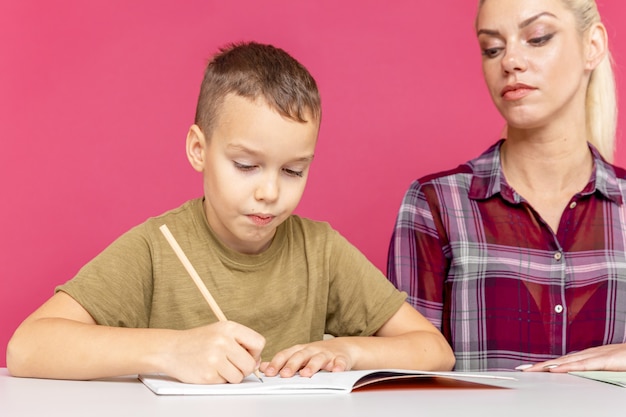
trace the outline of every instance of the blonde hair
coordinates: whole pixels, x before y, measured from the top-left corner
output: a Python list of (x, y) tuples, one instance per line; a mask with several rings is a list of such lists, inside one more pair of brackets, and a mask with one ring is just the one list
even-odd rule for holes
[[(590, 77), (586, 97), (586, 122), (589, 140), (607, 161), (612, 162), (614, 158), (617, 120), (617, 99), (615, 78), (613, 68), (611, 55), (608, 51), (600, 64), (595, 68)], [(576, 19), (579, 31), (582, 35), (595, 24), (602, 21), (595, 0), (561, 0), (568, 9), (572, 11)], [(479, 8), (483, 5), (486, 0), (479, 0)]]

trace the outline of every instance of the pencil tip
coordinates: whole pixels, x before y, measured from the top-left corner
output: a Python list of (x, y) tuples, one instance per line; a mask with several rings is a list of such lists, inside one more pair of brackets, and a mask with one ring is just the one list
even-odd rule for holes
[(262, 384), (264, 382), (261, 376), (259, 371), (255, 369), (254, 374), (258, 379)]

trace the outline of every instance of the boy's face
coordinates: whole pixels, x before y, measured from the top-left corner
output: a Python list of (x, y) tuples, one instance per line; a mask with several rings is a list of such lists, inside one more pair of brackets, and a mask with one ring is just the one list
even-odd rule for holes
[(196, 125), (190, 129), (187, 140), (187, 153), (192, 166), (203, 174), (206, 216), (212, 229), (227, 246), (242, 253), (254, 254), (262, 252), (269, 247), (278, 226), (293, 212), (300, 200), (304, 190), (310, 165), (312, 161), (318, 133), (318, 121), (302, 123), (285, 118), (271, 108), (261, 99), (254, 101), (232, 94), (225, 98), (218, 121), (210, 138), (206, 138)]

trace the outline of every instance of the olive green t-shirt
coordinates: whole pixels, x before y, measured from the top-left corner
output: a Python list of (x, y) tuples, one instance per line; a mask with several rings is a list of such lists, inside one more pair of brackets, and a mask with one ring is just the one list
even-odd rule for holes
[(326, 223), (309, 220), (293, 215), (277, 228), (277, 232), (269, 248), (261, 254), (247, 256), (225, 247), (209, 227), (203, 208), (202, 199), (194, 199), (175, 209), (150, 219), (124, 234), (80, 270), (74, 278), (56, 289), (70, 295), (88, 311), (99, 325), (139, 328), (189, 329), (217, 321), (204, 298), (159, 230), (160, 225), (166, 224), (228, 319), (250, 327), (267, 338), (262, 360), (268, 360), (280, 350), (298, 344), (321, 340), (326, 333), (338, 336), (372, 336), (399, 308), (407, 295), (395, 289), (366, 257)]

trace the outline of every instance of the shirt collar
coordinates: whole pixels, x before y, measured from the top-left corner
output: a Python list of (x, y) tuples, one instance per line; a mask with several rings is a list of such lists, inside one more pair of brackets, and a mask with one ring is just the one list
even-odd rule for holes
[[(499, 193), (507, 201), (514, 204), (520, 203), (522, 199), (507, 183), (501, 168), (500, 149), (505, 139), (501, 139), (481, 155), (468, 163), (472, 169), (473, 174), (469, 192), (469, 199), (480, 200), (488, 199)], [(604, 160), (594, 146), (588, 144), (593, 156), (595, 168), (589, 182), (581, 194), (588, 195), (598, 192), (603, 196), (617, 204), (623, 204), (623, 198), (619, 186), (617, 177), (613, 166)]]
[(588, 144), (594, 157), (595, 170), (589, 183), (583, 192), (584, 193), (592, 193), (596, 191), (600, 193), (606, 198), (621, 206), (623, 203), (623, 198), (616, 173), (614, 167), (602, 158), (598, 150), (591, 144)]

